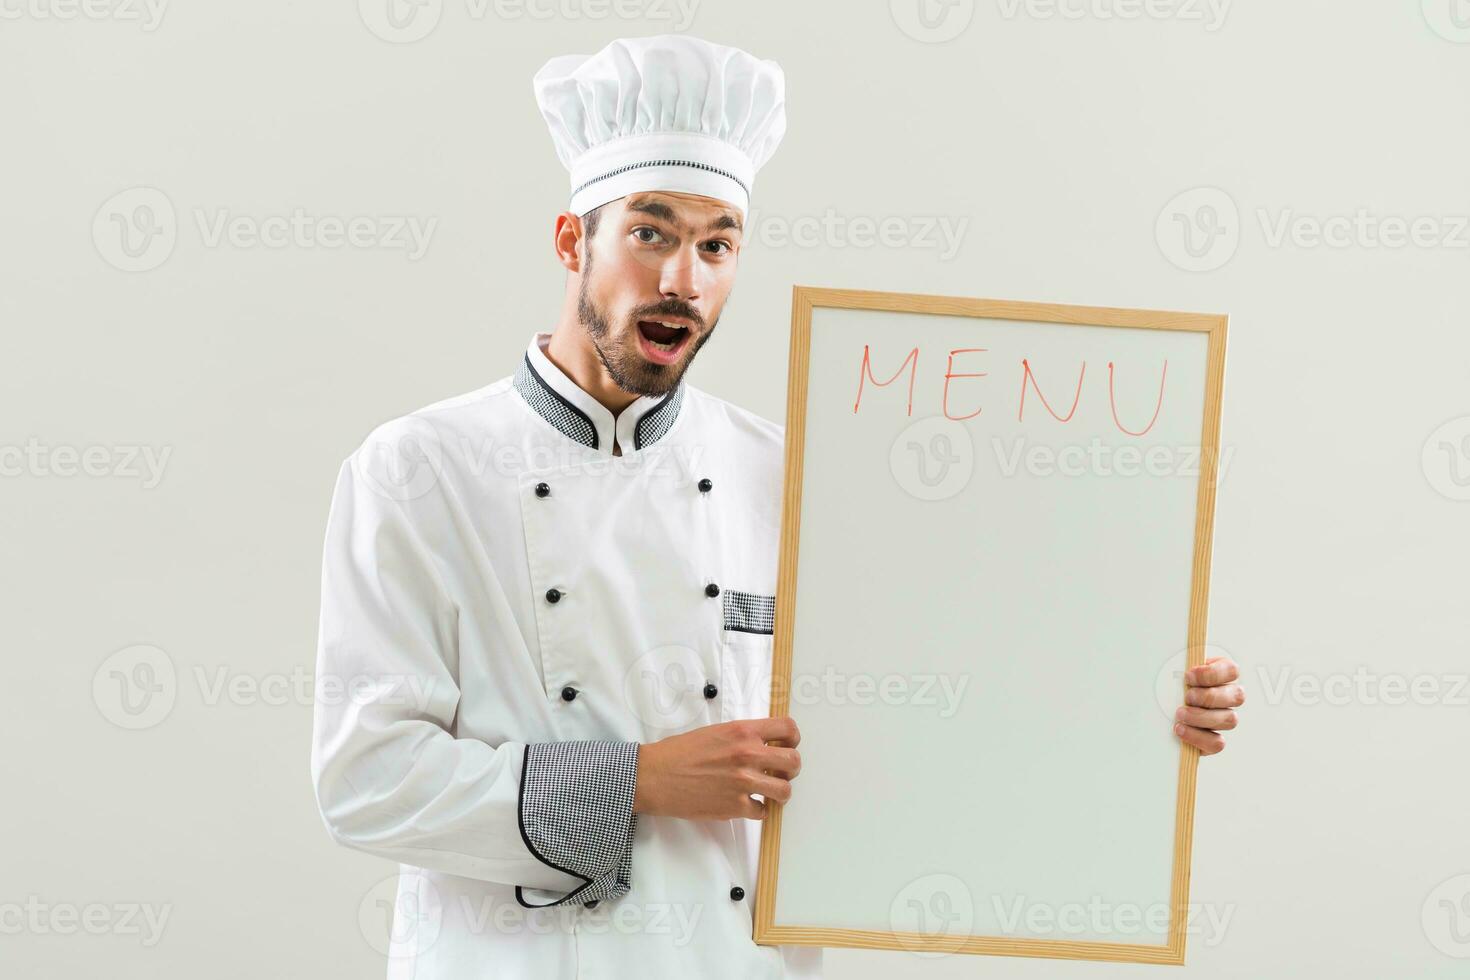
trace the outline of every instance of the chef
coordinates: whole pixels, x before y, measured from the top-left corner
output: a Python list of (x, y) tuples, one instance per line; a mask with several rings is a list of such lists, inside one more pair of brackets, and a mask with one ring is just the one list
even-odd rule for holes
[[(714, 331), (732, 287), (754, 177), (784, 136), (784, 77), (778, 64), (682, 34), (616, 40), (594, 55), (551, 58), (534, 77), (534, 94), (570, 180), (570, 205), (556, 220), (553, 247), (569, 276), (555, 329), (536, 333), (500, 380), (379, 426), (339, 469), (325, 539), (312, 770), (321, 816), (337, 842), (399, 863), (388, 978), (812, 978), (822, 975), (819, 947), (759, 946), (750, 939), (759, 835), (767, 800), (789, 803), (800, 771), (799, 732), (790, 718), (768, 718), (784, 428), (686, 383), (685, 372)], [(1212, 752), (1240, 700), (1234, 665), (1223, 660), (1195, 678), (1178, 733)]]

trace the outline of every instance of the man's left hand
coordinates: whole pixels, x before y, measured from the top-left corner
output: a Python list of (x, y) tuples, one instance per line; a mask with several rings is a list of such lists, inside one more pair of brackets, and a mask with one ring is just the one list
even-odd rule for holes
[(1237, 682), (1239, 672), (1236, 663), (1224, 656), (1211, 658), (1201, 665), (1190, 668), (1185, 672), (1185, 704), (1176, 711), (1175, 733), (1183, 741), (1199, 749), (1202, 755), (1212, 755), (1224, 750), (1225, 742), (1220, 732), (1234, 729), (1238, 723), (1236, 708), (1243, 704), (1245, 696), (1242, 687)]

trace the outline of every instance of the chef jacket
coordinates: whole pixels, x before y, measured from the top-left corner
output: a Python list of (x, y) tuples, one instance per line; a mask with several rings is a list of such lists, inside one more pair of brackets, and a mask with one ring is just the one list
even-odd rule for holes
[(330, 509), (324, 551), (312, 766), (318, 808), (335, 841), (399, 863), (388, 978), (814, 978), (822, 973), (819, 947), (757, 946), (750, 937), (761, 821), (684, 819), (632, 813), (638, 744), (710, 724), (768, 716), (784, 428), (682, 382), (664, 396), (641, 396), (615, 416), (547, 359), (548, 333), (535, 333), (512, 374), (475, 391), (436, 403), (380, 426), (341, 464)]

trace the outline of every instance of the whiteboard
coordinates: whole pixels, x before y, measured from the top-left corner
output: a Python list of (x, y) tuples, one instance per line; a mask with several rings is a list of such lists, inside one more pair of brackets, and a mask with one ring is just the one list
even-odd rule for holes
[(906, 949), (922, 955), (964, 952), (1175, 963), (1183, 962), (1196, 752), (1173, 736), (1172, 711), (1182, 700), (1182, 668), (1202, 662), (1226, 321), (1221, 316), (797, 287), (794, 293), (783, 516), (771, 711), (798, 721), (802, 764), (789, 804), (771, 806), (763, 835), (755, 933), (757, 942)]

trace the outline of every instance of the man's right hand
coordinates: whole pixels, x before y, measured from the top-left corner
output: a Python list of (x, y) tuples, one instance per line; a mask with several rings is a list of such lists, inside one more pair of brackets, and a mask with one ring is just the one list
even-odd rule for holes
[(789, 717), (742, 720), (710, 725), (639, 746), (634, 812), (691, 819), (765, 818), (766, 804), (751, 797), (753, 793), (784, 804), (791, 798), (791, 781), (800, 772), (800, 758), (796, 749), (800, 736), (795, 722)]

